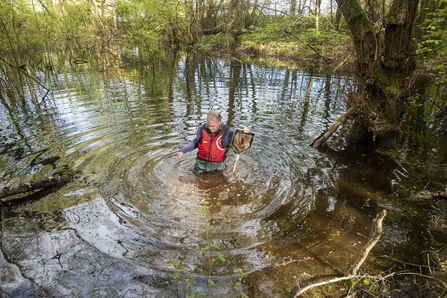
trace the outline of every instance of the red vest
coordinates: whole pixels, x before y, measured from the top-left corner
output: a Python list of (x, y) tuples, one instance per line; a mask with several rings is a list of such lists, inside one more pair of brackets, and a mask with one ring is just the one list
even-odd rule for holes
[[(225, 160), (225, 155), (226, 151), (222, 144), (222, 139), (224, 136), (221, 129), (218, 134), (213, 137), (209, 136), (203, 124), (202, 129), (202, 141), (197, 148), (199, 149), (198, 156), (200, 158), (207, 161), (217, 162), (221, 162)], [(224, 131), (228, 131), (227, 130), (224, 124)]]

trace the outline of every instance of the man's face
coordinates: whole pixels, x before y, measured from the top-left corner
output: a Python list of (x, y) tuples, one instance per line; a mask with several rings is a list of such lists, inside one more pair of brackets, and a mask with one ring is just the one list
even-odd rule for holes
[(210, 119), (206, 121), (208, 122), (207, 123), (208, 127), (212, 133), (216, 132), (220, 129), (222, 121), (218, 121), (215, 119)]

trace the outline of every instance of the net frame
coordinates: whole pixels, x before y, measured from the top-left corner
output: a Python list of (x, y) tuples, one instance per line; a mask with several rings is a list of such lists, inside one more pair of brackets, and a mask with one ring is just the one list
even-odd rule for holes
[(250, 149), (254, 140), (255, 136), (255, 134), (251, 132), (249, 133), (244, 133), (242, 129), (235, 129), (230, 145), (237, 154), (240, 154)]

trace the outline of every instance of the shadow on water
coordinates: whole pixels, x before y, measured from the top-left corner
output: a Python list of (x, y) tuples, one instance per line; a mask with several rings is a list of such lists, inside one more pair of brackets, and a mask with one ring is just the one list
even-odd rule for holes
[[(2, 208), (2, 256), (0, 264), (15, 274), (1, 288), (5, 294), (19, 289), (35, 293), (45, 292), (53, 296), (113, 296), (182, 297), (196, 289), (200, 292), (209, 293), (209, 278), (217, 285), (209, 294), (224, 297), (233, 297), (239, 293), (234, 287), (238, 276), (234, 271), (239, 268), (250, 275), (250, 283), (242, 288), (256, 297), (283, 297), (293, 289), (297, 282), (344, 274), (356, 260), (366, 242), (373, 217), (384, 208), (388, 211), (383, 239), (378, 249), (383, 252), (403, 250), (410, 236), (414, 245), (424, 243), (416, 223), (425, 217), (411, 211), (418, 207), (406, 201), (408, 185), (419, 179), (405, 159), (397, 160), (360, 145), (345, 146), (343, 142), (318, 152), (307, 145), (346, 110), (342, 100), (345, 87), (352, 83), (352, 78), (337, 75), (321, 74), (200, 56), (173, 56), (168, 63), (119, 69), (104, 73), (91, 72), (86, 66), (47, 77), (54, 93), (39, 106), (31, 93), (40, 94), (19, 80), (3, 95), (0, 107), (0, 160), (2, 181), (6, 185), (28, 181), (51, 175), (83, 174), (85, 178), (49, 192), (41, 191), (15, 202), (5, 202)], [(205, 116), (211, 108), (221, 111), (225, 122), (234, 128), (249, 127), (257, 134), (251, 150), (242, 154), (235, 174), (230, 174), (235, 155), (229, 154), (226, 171), (194, 175), (195, 152), (188, 153), (181, 159), (176, 158), (178, 150), (195, 137), (197, 127), (206, 121)], [(175, 270), (170, 262), (183, 265), (180, 278), (174, 279)], [(202, 256), (198, 251), (212, 243), (208, 256)], [(373, 269), (381, 266), (380, 262), (373, 260), (365, 265)], [(218, 258), (220, 253), (225, 258), (210, 265), (209, 258)], [(186, 277), (193, 282), (189, 287)]]

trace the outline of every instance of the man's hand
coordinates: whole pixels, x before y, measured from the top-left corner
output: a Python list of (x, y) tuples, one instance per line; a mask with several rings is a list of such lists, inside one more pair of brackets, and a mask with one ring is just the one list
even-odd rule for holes
[(179, 151), (178, 154), (178, 158), (181, 159), (183, 155), (183, 152)]
[(247, 134), (250, 133), (250, 129), (248, 128), (244, 128), (243, 132)]

